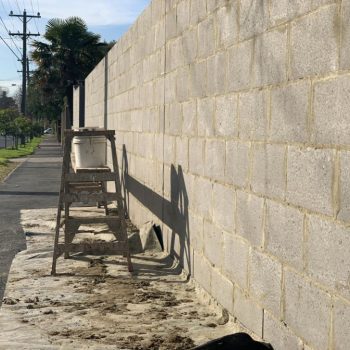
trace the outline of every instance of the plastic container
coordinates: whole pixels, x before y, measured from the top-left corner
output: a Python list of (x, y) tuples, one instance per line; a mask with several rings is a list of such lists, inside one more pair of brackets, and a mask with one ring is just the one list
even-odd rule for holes
[(75, 136), (73, 139), (73, 149), (75, 156), (75, 162), (76, 168), (95, 168), (102, 167), (106, 166), (106, 137), (102, 136)]

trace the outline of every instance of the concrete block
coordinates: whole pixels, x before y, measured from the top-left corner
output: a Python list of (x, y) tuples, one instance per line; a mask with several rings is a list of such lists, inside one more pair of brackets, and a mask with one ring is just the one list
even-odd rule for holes
[(183, 118), (182, 130), (182, 134), (190, 136), (192, 136), (196, 134), (197, 126), (197, 105), (196, 100), (191, 100), (187, 101), (182, 104)]
[(312, 7), (311, 4), (312, 0), (272, 0), (270, 6), (270, 11), (271, 21), (273, 25), (277, 25), (293, 19), (294, 18), (310, 11)]
[(315, 9), (316, 9), (321, 6), (332, 3), (336, 2), (336, 0), (311, 0), (312, 2), (312, 8)]
[(255, 196), (241, 191), (237, 191), (237, 197), (236, 230), (239, 235), (250, 241), (252, 245), (259, 246), (262, 244), (263, 230), (263, 219), (264, 203), (264, 199)]
[(287, 74), (287, 30), (285, 26), (276, 30), (268, 32), (256, 38), (255, 44), (254, 67), (254, 86), (261, 86), (280, 83), (286, 80)]
[(190, 22), (191, 24), (192, 25), (196, 25), (198, 22), (203, 20), (207, 15), (206, 7), (202, 0), (191, 0)]
[(176, 140), (176, 163), (182, 167), (183, 171), (187, 171), (188, 169), (188, 138), (184, 137), (177, 137)]
[(284, 199), (287, 179), (285, 166), (286, 162), (286, 147), (282, 145), (256, 144), (253, 147), (253, 161), (251, 179), (251, 185), (254, 192), (260, 193), (270, 197), (274, 197)]
[(165, 106), (165, 132), (166, 134), (175, 135), (181, 135), (182, 127), (182, 115), (181, 104), (176, 102)]
[(335, 299), (334, 310), (334, 350), (346, 350), (350, 343), (350, 303), (339, 299)]
[(293, 22), (291, 28), (291, 74), (293, 78), (298, 78), (315, 75), (322, 74), (336, 70), (338, 66), (338, 41), (340, 26), (337, 10), (337, 5), (322, 8), (322, 9), (307, 16)]
[(228, 50), (228, 57), (227, 90), (230, 91), (237, 91), (249, 88), (251, 83), (252, 75), (252, 68), (253, 50), (254, 46), (253, 40), (249, 40), (232, 47)]
[(344, 0), (346, 1), (342, 1), (341, 8), (341, 16), (342, 30), (340, 50), (340, 68), (345, 70), (350, 68), (350, 28), (348, 24), (348, 20), (350, 17), (350, 1), (348, 0)]
[(310, 346), (318, 350), (327, 350), (329, 341), (330, 327), (331, 300), (328, 294), (319, 289), (301, 276), (293, 271), (285, 269), (284, 288), (285, 297), (284, 302), (284, 320), (296, 333), (301, 335)]
[(288, 147), (287, 176), (287, 200), (292, 203), (317, 212), (329, 215), (333, 215), (333, 200), (332, 193), (335, 155), (334, 150), (324, 149), (315, 149), (309, 148), (303, 149), (299, 149), (295, 147)]
[(350, 153), (345, 151), (340, 153), (340, 169), (339, 192), (339, 209), (338, 213), (337, 218), (344, 221), (350, 221), (350, 180), (348, 175), (350, 170)]
[(350, 283), (349, 279), (350, 273), (350, 261), (349, 257), (350, 237), (350, 228), (345, 227), (329, 221), (323, 220), (315, 216), (310, 216), (308, 222), (307, 258), (307, 267), (309, 273), (323, 284), (350, 299)]
[(224, 244), (224, 253), (223, 270), (230, 280), (239, 285), (243, 289), (247, 289), (248, 275), (248, 261), (249, 247), (246, 242), (239, 237), (230, 233), (223, 232)]
[[(168, 73), (165, 77), (165, 85), (164, 100), (166, 104), (172, 103), (176, 101), (176, 83), (177, 73), (178, 72), (174, 71), (170, 73)], [(142, 102), (142, 107), (143, 107), (148, 104), (144, 102)]]
[(176, 140), (174, 136), (164, 135), (163, 147), (164, 151), (164, 162), (167, 164), (173, 164), (175, 161), (175, 140)]
[(212, 190), (213, 186), (210, 180), (200, 177), (196, 177), (194, 182), (193, 205), (193, 210), (199, 215), (206, 219), (210, 220), (212, 216), (212, 208), (213, 204), (212, 199)]
[(224, 141), (216, 140), (207, 140), (205, 147), (205, 176), (218, 181), (223, 181), (225, 177), (225, 152), (226, 146)]
[(197, 175), (203, 175), (204, 173), (204, 147), (205, 147), (203, 139), (193, 138), (191, 138), (189, 142), (189, 164), (190, 172)]
[(210, 264), (206, 258), (201, 254), (196, 253), (194, 250), (193, 255), (193, 276), (196, 281), (207, 291), (210, 292), (211, 288), (211, 279), (212, 269)]
[(180, 103), (181, 102), (188, 100), (189, 96), (189, 90), (190, 86), (189, 81), (189, 69), (187, 65), (179, 69), (178, 69), (177, 79), (176, 81), (177, 87), (176, 85), (177, 95), (177, 99)]
[(246, 186), (248, 178), (249, 164), (249, 156), (250, 148), (248, 143), (239, 142), (233, 141), (226, 141), (226, 159), (225, 178), (225, 182), (229, 184), (233, 184), (237, 186), (244, 187)]
[(206, 58), (214, 53), (215, 49), (215, 31), (214, 20), (212, 16), (208, 17), (203, 21), (198, 24), (198, 43), (200, 43), (200, 45), (198, 45), (198, 54), (199, 58)]
[(203, 230), (204, 234), (203, 235), (205, 244), (204, 245), (204, 254), (211, 264), (220, 269), (223, 264), (223, 239), (221, 230), (217, 227), (208, 221), (204, 220), (204, 226)]
[(267, 201), (267, 208), (265, 228), (265, 244), (266, 250), (279, 259), (284, 262), (290, 264), (300, 270), (303, 268), (303, 246), (304, 224), (304, 214), (293, 208), (271, 201)]
[(206, 80), (207, 82), (206, 76), (207, 72), (206, 71), (206, 61), (203, 61), (192, 64), (190, 67), (190, 96), (195, 97), (204, 97), (206, 94)]
[(166, 17), (166, 40), (167, 42), (173, 38), (176, 37), (177, 33), (177, 15), (176, 8), (175, 10), (174, 8), (167, 12)]
[(207, 93), (209, 96), (221, 94), (225, 93), (226, 87), (226, 52), (220, 52), (210, 57), (207, 61)]
[(190, 64), (194, 62), (197, 56), (197, 48), (198, 44), (197, 33), (197, 28), (192, 28), (183, 33), (182, 38), (182, 46), (183, 46), (182, 50), (185, 64)]
[(287, 325), (272, 316), (272, 315), (265, 311), (264, 314), (264, 339), (270, 343), (274, 349), (293, 350), (304, 350), (303, 344), (300, 338), (299, 338), (289, 329)]
[(267, 115), (268, 99), (268, 92), (263, 90), (261, 91), (254, 91), (240, 94), (239, 101), (239, 105), (240, 131), (240, 138), (244, 140), (265, 140), (267, 136), (268, 130), (268, 119)]
[(237, 96), (232, 94), (230, 95), (221, 96), (216, 98), (216, 110), (215, 129), (216, 135), (221, 136), (233, 136), (237, 135), (237, 126), (238, 122), (237, 117)]
[(197, 102), (197, 121), (198, 135), (201, 136), (210, 136), (214, 135), (214, 116), (215, 100), (212, 98), (205, 98), (203, 99), (198, 99)]
[(268, 28), (269, 20), (269, 6), (268, 2), (264, 1), (256, 0), (242, 0), (240, 6), (240, 41), (247, 39), (256, 35), (264, 32)]
[(349, 144), (350, 118), (348, 111), (350, 107), (350, 101), (348, 97), (350, 92), (350, 76), (345, 75), (323, 82), (317, 83), (315, 86), (314, 99), (314, 133), (313, 138), (315, 142), (325, 144)]
[(213, 189), (213, 220), (218, 226), (227, 231), (232, 232), (234, 228), (234, 217), (235, 197), (235, 193), (233, 189), (219, 184), (215, 182)]
[(179, 3), (178, 2), (177, 9), (177, 29), (178, 35), (182, 34), (188, 27), (190, 23), (190, 8), (191, 2), (186, 0)]
[(234, 315), (240, 323), (248, 329), (255, 333), (257, 336), (262, 337), (263, 335), (263, 309), (255, 303), (249, 295), (237, 287), (235, 285), (234, 294)]
[(238, 2), (234, 1), (226, 2), (226, 6), (221, 7), (216, 14), (216, 22), (217, 40), (217, 44), (219, 48), (224, 48), (230, 46), (238, 41)]
[(308, 125), (309, 103), (309, 99), (311, 92), (311, 85), (309, 81), (303, 81), (276, 88), (271, 90), (271, 116), (270, 139), (275, 141), (298, 142), (306, 142), (308, 139)]
[(203, 227), (203, 218), (194, 214), (195, 213), (189, 212), (188, 221), (188, 237), (192, 248), (198, 252), (198, 253), (202, 253), (204, 248)]
[(249, 281), (249, 289), (251, 294), (255, 296), (264, 309), (268, 310), (277, 317), (279, 317), (282, 294), (281, 284), (282, 280), (282, 265), (278, 262), (267, 255), (255, 250), (251, 250), (249, 272), (250, 270)]
[(212, 296), (230, 313), (233, 314), (234, 290), (232, 282), (223, 276), (216, 268), (212, 270), (211, 292)]

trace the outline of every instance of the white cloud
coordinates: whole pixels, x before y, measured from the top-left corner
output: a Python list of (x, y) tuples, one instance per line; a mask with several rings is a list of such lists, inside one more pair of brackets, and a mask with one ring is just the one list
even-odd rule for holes
[(89, 26), (100, 25), (120, 25), (131, 24), (145, 7), (150, 3), (150, 0), (60, 0), (59, 2), (55, 0), (38, 0), (40, 10), (42, 18), (66, 18), (72, 16), (77, 16), (83, 18)]

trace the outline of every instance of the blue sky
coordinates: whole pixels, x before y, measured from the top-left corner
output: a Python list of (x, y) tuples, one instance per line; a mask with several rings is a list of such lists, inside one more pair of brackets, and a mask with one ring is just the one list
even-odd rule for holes
[[(11, 9), (14, 14), (22, 14), (24, 9), (30, 14), (35, 14), (40, 11), (41, 18), (29, 21), (28, 32), (44, 34), (47, 20), (51, 18), (66, 18), (70, 16), (78, 16), (85, 20), (88, 26), (90, 31), (100, 34), (102, 38), (107, 41), (116, 40), (125, 32), (150, 2), (152, 0), (0, 0), (0, 35), (9, 45), (19, 58), (21, 56), (22, 44), (22, 40), (9, 36), (7, 30), (13, 32), (22, 32), (22, 22), (17, 18), (8, 16)], [(16, 72), (21, 69), (21, 64), (0, 38), (0, 87), (10, 87), (10, 94), (15, 93), (16, 87), (11, 87), (12, 84), (21, 84), (21, 73)], [(33, 38), (40, 40), (40, 37)]]

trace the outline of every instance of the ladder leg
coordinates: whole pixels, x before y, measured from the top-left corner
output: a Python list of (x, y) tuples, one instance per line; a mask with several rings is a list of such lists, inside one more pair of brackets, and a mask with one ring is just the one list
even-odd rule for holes
[(115, 140), (114, 135), (109, 136), (109, 140), (111, 144), (112, 157), (113, 165), (113, 170), (116, 175), (115, 185), (115, 189), (117, 194), (117, 198), (118, 214), (120, 218), (121, 222), (121, 226), (122, 236), (123, 239), (126, 243), (126, 250), (123, 255), (126, 255), (129, 273), (133, 271), (133, 266), (131, 261), (131, 257), (128, 243), (127, 228), (125, 217), (125, 209), (123, 203), (121, 192), (120, 178), (119, 174), (119, 170), (116, 151)]
[(64, 164), (62, 164), (62, 172), (61, 179), (59, 196), (57, 212), (56, 219), (56, 225), (54, 242), (53, 259), (52, 264), (51, 275), (55, 275), (56, 273), (56, 263), (58, 256), (58, 249), (59, 235), (61, 223), (61, 212), (63, 209), (63, 201), (64, 181)]
[[(107, 217), (108, 213), (108, 204), (106, 201), (101, 203), (103, 204), (105, 210), (105, 214)], [(104, 194), (106, 191), (106, 184), (103, 180), (101, 183), (101, 189)]]

